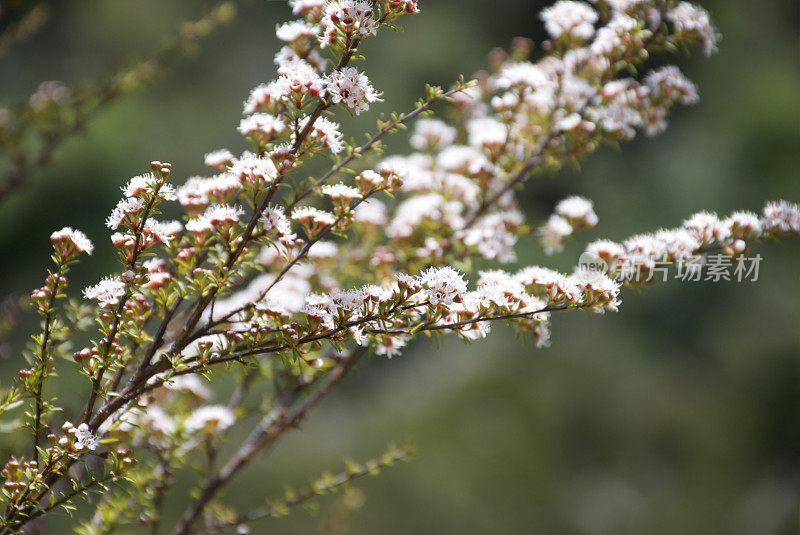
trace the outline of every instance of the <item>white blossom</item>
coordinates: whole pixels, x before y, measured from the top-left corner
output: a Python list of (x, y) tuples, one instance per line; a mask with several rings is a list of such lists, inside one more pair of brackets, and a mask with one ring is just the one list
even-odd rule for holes
[(343, 103), (348, 107), (352, 109), (357, 116), (360, 112), (369, 110), (369, 103), (378, 101), (382, 101), (381, 94), (375, 91), (366, 75), (351, 67), (346, 67), (330, 74), (326, 82), (326, 86), (333, 103)]
[(790, 203), (783, 200), (768, 203), (764, 208), (763, 213), (763, 224), (764, 228), (772, 232), (787, 233), (800, 233), (800, 205)]
[(206, 165), (222, 170), (234, 160), (234, 155), (227, 149), (222, 149), (205, 154), (204, 161)]
[(106, 307), (110, 305), (115, 305), (119, 302), (119, 298), (125, 294), (126, 290), (126, 285), (119, 277), (115, 276), (105, 277), (96, 285), (88, 287), (83, 290), (84, 298), (97, 300), (101, 307)]
[(94, 249), (94, 245), (83, 232), (69, 227), (65, 227), (60, 230), (52, 233), (49, 239), (55, 244), (68, 244), (64, 251), (68, 255), (71, 250), (79, 252), (84, 252), (91, 255)]
[(412, 147), (418, 150), (437, 149), (441, 149), (452, 144), (455, 139), (457, 134), (456, 129), (437, 119), (423, 118), (416, 122), (412, 136), (410, 138), (410, 143)]
[[(321, 23), (328, 28), (326, 33), (328, 37), (335, 27), (340, 27), (345, 33), (352, 33), (356, 32), (362, 36), (376, 35), (377, 29), (377, 25), (375, 20), (372, 15), (372, 7), (369, 1), (363, 0), (332, 0), (326, 3), (323, 13), (324, 17)], [(324, 47), (327, 43), (327, 39), (321, 37), (321, 42)]]
[(126, 197), (137, 197), (146, 194), (157, 194), (159, 198), (166, 200), (176, 200), (175, 188), (169, 184), (161, 182), (151, 173), (141, 175), (137, 176), (130, 179), (127, 185), (121, 188)]
[(717, 43), (720, 37), (711, 23), (709, 13), (704, 9), (694, 4), (687, 2), (681, 2), (667, 12), (667, 19), (674, 25), (677, 32), (687, 32), (692, 34), (700, 43), (703, 47), (704, 51), (707, 56), (711, 54), (717, 50)]
[(312, 222), (324, 226), (335, 224), (336, 219), (334, 215), (328, 212), (312, 207), (307, 206), (303, 206), (294, 209), (291, 215), (291, 218), (302, 222)]
[(578, 196), (571, 196), (559, 202), (554, 210), (556, 214), (566, 219), (573, 228), (590, 228), (596, 226), (598, 222), (598, 218), (593, 208), (593, 203), (588, 199)]
[(235, 421), (235, 417), (232, 411), (226, 407), (219, 405), (208, 405), (197, 409), (184, 421), (184, 426), (191, 431), (201, 431), (211, 433), (217, 433), (223, 431), (232, 426)]
[(388, 220), (386, 207), (381, 201), (373, 199), (369, 199), (360, 203), (359, 203), (354, 210), (354, 220), (362, 223), (377, 226), (382, 226), (386, 224)]
[[(339, 124), (324, 117), (316, 118), (311, 129), (309, 137), (320, 141), (323, 147), (328, 148), (332, 153), (336, 154), (342, 151), (344, 147), (343, 136), (339, 130)], [(301, 132), (305, 129), (310, 118), (306, 117), (300, 121), (299, 126)]]
[(567, 0), (559, 0), (553, 5), (542, 10), (540, 16), (545, 23), (545, 27), (550, 36), (556, 39), (566, 34), (584, 40), (591, 38), (594, 33), (594, 23), (598, 20), (598, 15), (589, 5), (582, 2)]
[(466, 283), (462, 275), (457, 271), (450, 267), (439, 267), (437, 268), (431, 268), (422, 273), (418, 278), (419, 282), (423, 285), (426, 294), (431, 304), (435, 305), (440, 304), (449, 305), (459, 298), (466, 290)]
[(289, 0), (289, 5), (293, 10), (293, 14), (298, 15), (316, 12), (321, 14), (324, 6), (327, 0)]
[(121, 199), (110, 215), (106, 220), (106, 225), (112, 229), (117, 229), (121, 224), (125, 223), (136, 224), (139, 220), (132, 220), (129, 216), (133, 217), (145, 209), (145, 203), (142, 198), (134, 197)]
[(289, 42), (293, 42), (314, 36), (320, 31), (320, 26), (301, 20), (295, 20), (276, 26), (276, 36), (282, 41)]
[(487, 117), (472, 120), (467, 125), (468, 136), (470, 145), (477, 148), (483, 147), (490, 148), (496, 148), (501, 147), (506, 143), (508, 135), (508, 127), (496, 119)]
[(360, 199), (362, 196), (357, 189), (339, 182), (338, 184), (327, 184), (322, 186), (321, 189), (322, 194), (326, 195), (332, 199), (337, 200), (342, 200), (346, 202), (355, 199)]
[(99, 438), (90, 432), (89, 426), (85, 423), (81, 423), (77, 428), (74, 428), (74, 433), (76, 440), (75, 445), (76, 449), (85, 449), (93, 451), (99, 446)]
[(645, 77), (645, 83), (656, 95), (661, 96), (673, 102), (679, 102), (683, 105), (688, 105), (695, 104), (699, 99), (696, 85), (684, 76), (676, 66), (666, 66), (651, 72)]
[(286, 127), (285, 123), (280, 119), (268, 113), (256, 113), (241, 120), (238, 130), (244, 135), (251, 134), (259, 134), (265, 136), (268, 140), (282, 133)]
[(277, 177), (278, 173), (276, 166), (270, 158), (261, 157), (251, 154), (245, 154), (241, 158), (234, 160), (229, 168), (228, 173), (233, 176), (237, 177), (242, 183), (264, 183), (269, 184)]
[(546, 254), (550, 255), (561, 251), (563, 248), (564, 239), (573, 233), (573, 227), (566, 218), (556, 214), (552, 214), (548, 219), (544, 225), (538, 229), (539, 239), (543, 247)]

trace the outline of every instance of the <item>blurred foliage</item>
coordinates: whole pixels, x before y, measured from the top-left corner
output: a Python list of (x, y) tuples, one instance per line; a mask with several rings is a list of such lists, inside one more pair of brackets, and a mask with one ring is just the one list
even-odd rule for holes
[[(554, 317), (553, 347), (545, 351), (523, 346), (500, 327), (482, 344), (419, 344), (398, 360), (373, 359), (268, 458), (254, 464), (227, 498), (245, 506), (264, 506), (264, 496), (281, 495), (283, 481), (301, 487), (308, 477), (336, 465), (344, 456), (367, 457), (391, 440), (413, 442), (417, 452), (412, 462), (360, 483), (367, 501), (347, 522), (351, 534), (463, 533), (666, 534), (797, 534), (800, 475), (800, 249), (795, 241), (758, 247), (764, 259), (758, 283), (667, 283), (644, 293), (624, 292), (621, 312), (598, 319), (575, 314)], [(523, 198), (533, 224), (546, 216), (557, 200), (575, 192), (593, 198), (601, 223), (583, 239), (618, 238), (675, 224), (697, 210), (756, 209), (773, 197), (800, 200), (800, 66), (797, 43), (800, 13), (794, 0), (705, 0), (724, 38), (718, 56), (688, 59), (680, 65), (700, 87), (701, 104), (678, 113), (665, 134), (594, 155), (577, 171), (530, 180)], [(202, 154), (216, 148), (243, 149), (236, 127), (248, 89), (273, 76), (274, 24), (292, 17), (284, 2), (240, 1), (240, 20), (210, 37), (190, 58), (181, 59), (156, 84), (113, 103), (88, 126), (84, 136), (68, 139), (30, 188), (8, 198), (0, 211), (0, 295), (23, 295), (39, 284), (49, 252), (48, 233), (67, 224), (80, 228), (98, 243), (96, 254), (73, 273), (74, 291), (110, 270), (114, 256), (102, 222), (119, 197), (119, 186), (154, 159), (173, 162), (176, 177), (203, 173)], [(386, 99), (375, 111), (404, 111), (421, 95), (425, 82), (443, 84), (484, 67), (487, 52), (520, 34), (541, 42), (542, 30), (536, 15), (545, 2), (526, 0), (428, 0), (403, 33), (368, 42), (366, 70)], [(42, 80), (77, 81), (110, 73), (133, 52), (152, 53), (179, 22), (196, 16), (199, 2), (112, 1), (53, 3), (40, 34), (7, 51), (0, 62), (3, 100), (26, 100)], [(266, 528), (282, 533), (327, 533), (346, 504), (323, 498), (319, 511), (265, 521)], [(521, 262), (543, 262), (568, 270), (583, 247), (578, 242), (554, 259), (544, 259), (533, 241), (520, 244)], [(10, 344), (0, 354), (5, 376), (19, 368)], [(395, 151), (408, 151), (399, 135), (389, 143)], [(168, 503), (167, 517), (183, 509)]]

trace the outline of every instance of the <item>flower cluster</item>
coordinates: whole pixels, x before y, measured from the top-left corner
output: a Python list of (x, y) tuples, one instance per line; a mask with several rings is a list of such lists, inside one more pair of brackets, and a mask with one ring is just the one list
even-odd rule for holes
[(382, 94), (375, 91), (367, 77), (355, 68), (348, 67), (330, 74), (327, 80), (327, 89), (333, 103), (343, 103), (353, 110), (356, 115), (360, 114), (361, 112), (369, 110), (369, 103), (380, 101), (380, 95)]
[(609, 274), (613, 277), (631, 284), (639, 284), (653, 280), (653, 271), (658, 264), (677, 264), (686, 269), (700, 268), (704, 252), (716, 251), (731, 256), (746, 253), (750, 241), (777, 236), (800, 235), (800, 205), (782, 201), (766, 203), (761, 215), (746, 211), (737, 211), (724, 218), (710, 212), (698, 212), (685, 221), (681, 227), (660, 230), (651, 234), (638, 234), (618, 243), (607, 240), (598, 240), (588, 245), (585, 252), (592, 257), (601, 259), (606, 265)]
[(575, 232), (597, 226), (598, 218), (593, 209), (593, 203), (587, 199), (577, 196), (572, 196), (559, 202), (554, 212), (538, 230), (539, 238), (546, 254), (552, 254), (563, 249), (564, 240)]
[(78, 230), (75, 230), (70, 227), (65, 227), (60, 230), (52, 233), (50, 239), (58, 255), (62, 258), (70, 258), (82, 252), (91, 255), (94, 249), (93, 243), (89, 240), (85, 234)]
[[(173, 533), (187, 535), (203, 520), (209, 532), (253, 515), (238, 516), (213, 502), (220, 489), (257, 454), (294, 427), (366, 352), (393, 357), (422, 333), (454, 334), (469, 342), (486, 336), (499, 320), (546, 347), (553, 313), (566, 310), (617, 311), (622, 284), (643, 284), (659, 261), (689, 264), (705, 252), (740, 253), (755, 239), (800, 234), (800, 207), (784, 201), (767, 204), (761, 215), (739, 211), (724, 219), (706, 211), (692, 216), (679, 228), (634, 236), (620, 243), (603, 240), (588, 245), (587, 253), (609, 266), (602, 272), (579, 265), (570, 275), (540, 266), (498, 268), (516, 261), (516, 243), (530, 231), (515, 195), (523, 181), (540, 173), (551, 173), (601, 146), (663, 131), (672, 107), (695, 103), (698, 89), (674, 65), (647, 69), (651, 53), (699, 45), (711, 53), (719, 40), (706, 11), (691, 4), (650, 0), (558, 1), (540, 15), (549, 36), (543, 57), (531, 61), (532, 43), (517, 39), (510, 53), (493, 53), (490, 69), (447, 90), (431, 86), (412, 111), (383, 118), (364, 144), (345, 141), (339, 122), (365, 112), (382, 98), (362, 69), (351, 66), (362, 42), (420, 9), (416, 0), (291, 0), (295, 20), (277, 25), (276, 77), (251, 90), (238, 128), (248, 148), (235, 152), (224, 149), (205, 154), (212, 176), (191, 176), (177, 189), (168, 183), (172, 165), (153, 161), (150, 172), (131, 179), (107, 221), (122, 267), (84, 290), (85, 306), (57, 307), (67, 285), (66, 270), (82, 253), (92, 254), (93, 244), (83, 233), (67, 227), (51, 235), (57, 267), (31, 295), (44, 326), (32, 345), (17, 388), (0, 405), (31, 402), (32, 459), (7, 465), (7, 492), (0, 497), (13, 530), (23, 530), (53, 488), (84, 488), (69, 475), (81, 456), (97, 451), (93, 461), (107, 469), (104, 475), (82, 474), (86, 484), (109, 487), (98, 505), (97, 524), (108, 533), (129, 520), (159, 528), (161, 499), (180, 470), (199, 465), (206, 475)], [(53, 405), (43, 397), (42, 385), (69, 354), (87, 389), (78, 424), (53, 430)], [(534, 232), (548, 254), (562, 249), (565, 239), (599, 224), (592, 201), (574, 195), (557, 203), (553, 214)], [(258, 413), (258, 423), (228, 461), (216, 465), (229, 429), (242, 426)], [(408, 155), (384, 154), (384, 138), (414, 122)], [(212, 402), (214, 381), (223, 374), (237, 384), (229, 401)], [(74, 353), (70, 343), (92, 318), (100, 329)], [(183, 211), (180, 221), (164, 222), (154, 219), (165, 208)], [(110, 484), (123, 475), (136, 483), (134, 490)], [(449, 106), (439, 119), (430, 117), (435, 103)], [(114, 508), (133, 512), (124, 520), (107, 512)], [(481, 266), (473, 285), (466, 274)]]

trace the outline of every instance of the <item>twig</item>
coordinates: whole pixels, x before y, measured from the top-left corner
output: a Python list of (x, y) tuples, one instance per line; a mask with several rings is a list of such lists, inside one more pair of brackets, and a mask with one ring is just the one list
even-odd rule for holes
[(293, 389), (281, 399), (276, 407), (265, 416), (246, 441), (220, 471), (218, 475), (207, 481), (199, 496), (186, 512), (173, 531), (171, 535), (186, 535), (207, 504), (232, 477), (251, 459), (259, 452), (276, 441), (286, 430), (297, 425), (308, 413), (347, 373), (365, 352), (365, 348), (360, 347), (348, 356), (340, 360), (331, 370), (324, 381), (298, 408), (291, 412), (286, 412), (305, 387), (301, 384)]

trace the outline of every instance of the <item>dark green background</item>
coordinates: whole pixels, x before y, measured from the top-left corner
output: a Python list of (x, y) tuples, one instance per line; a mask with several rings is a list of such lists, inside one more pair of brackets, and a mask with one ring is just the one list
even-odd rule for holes
[[(624, 291), (621, 312), (600, 317), (574, 313), (554, 316), (553, 346), (545, 351), (518, 343), (510, 331), (497, 327), (489, 340), (469, 346), (447, 339), (440, 350), (425, 341), (393, 361), (376, 358), (361, 366), (305, 425), (238, 479), (229, 500), (244, 507), (279, 494), (283, 482), (298, 483), (326, 468), (339, 468), (342, 457), (369, 458), (390, 441), (414, 443), (418, 452), (413, 460), (359, 485), (367, 499), (349, 522), (353, 534), (797, 534), (800, 456), (800, 241), (755, 246), (764, 257), (758, 283), (668, 283), (642, 293)], [(622, 239), (631, 234), (674, 225), (697, 210), (760, 209), (764, 201), (780, 197), (800, 201), (800, 63), (798, 55), (798, 4), (790, 0), (706, 0), (723, 37), (718, 56), (677, 59), (700, 88), (701, 104), (676, 113), (668, 131), (655, 139), (641, 137), (618, 152), (606, 149), (584, 161), (582, 170), (531, 180), (521, 198), (533, 223), (544, 218), (557, 200), (575, 192), (594, 199), (601, 224), (554, 259), (545, 259), (532, 239), (519, 244), (521, 261), (570, 269), (585, 241), (601, 237)], [(291, 17), (283, 2), (242, 2), (237, 22), (217, 34), (150, 87), (115, 103), (94, 121), (85, 136), (70, 140), (32, 186), (0, 206), (0, 294), (26, 293), (41, 282), (49, 252), (48, 233), (67, 224), (84, 229), (99, 247), (74, 273), (74, 292), (112, 269), (114, 254), (102, 222), (120, 196), (119, 186), (154, 159), (173, 162), (176, 179), (204, 172), (202, 154), (218, 147), (245, 148), (236, 128), (248, 89), (273, 77), (274, 25)], [(387, 100), (374, 111), (407, 110), (427, 82), (443, 84), (483, 67), (487, 51), (520, 35), (543, 39), (537, 15), (544, 3), (520, 0), (471, 1), (422, 0), (423, 15), (406, 19), (406, 32), (367, 42), (365, 69)], [(151, 52), (178, 22), (202, 14), (204, 2), (107, 0), (55, 4), (53, 19), (35, 41), (16, 48), (0, 61), (1, 97), (10, 102), (26, 98), (42, 80), (59, 79), (69, 84), (108, 73), (125, 60)], [(316, 533), (336, 499), (328, 499), (314, 516), (299, 510), (287, 519), (269, 520), (253, 533)], [(5, 346), (0, 364), (7, 379), (21, 366), (13, 347)], [(409, 150), (401, 136), (390, 144), (398, 153)]]

